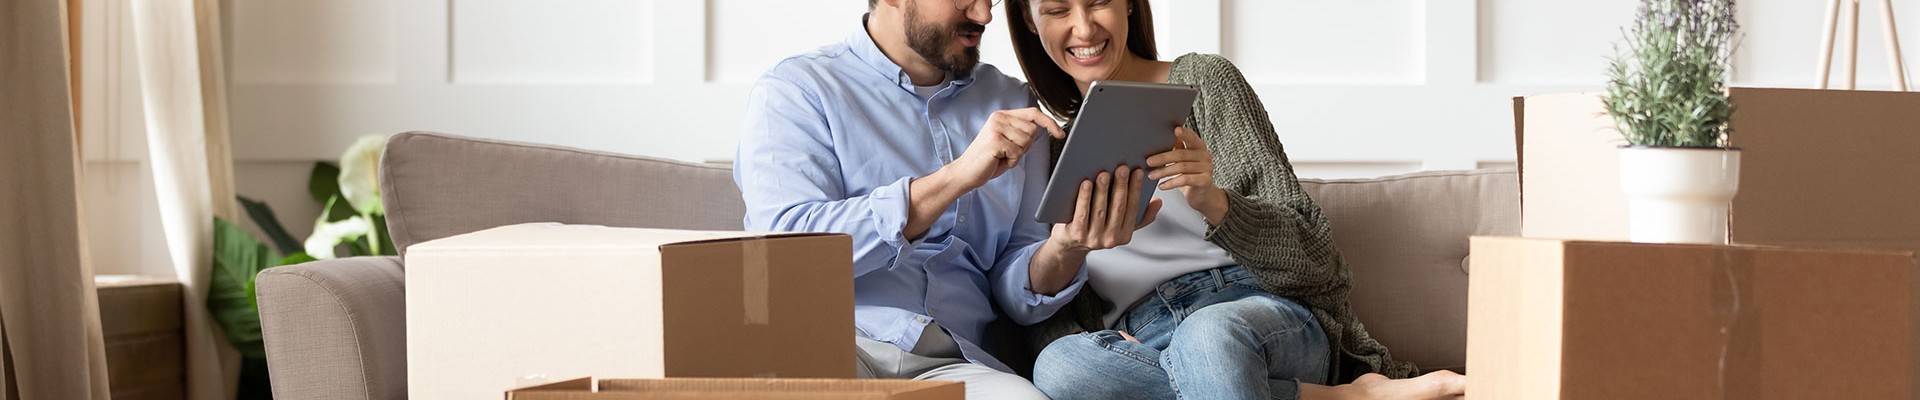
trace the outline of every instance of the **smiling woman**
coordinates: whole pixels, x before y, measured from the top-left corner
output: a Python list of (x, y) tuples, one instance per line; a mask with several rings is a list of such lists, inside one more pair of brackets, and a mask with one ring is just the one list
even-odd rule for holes
[(1148, 180), (1160, 183), (1152, 197), (1164, 204), (1159, 222), (1140, 229), (1128, 244), (1086, 255), (1087, 288), (1040, 330), (1047, 343), (1034, 364), (1034, 384), (1053, 399), (1172, 398), (1314, 399), (1324, 396), (1410, 388), (1402, 398), (1441, 398), (1461, 395), (1465, 379), (1445, 371), (1412, 380), (1388, 380), (1415, 376), (1416, 366), (1396, 359), (1360, 325), (1349, 304), (1351, 270), (1335, 246), (1328, 219), (1300, 185), (1263, 103), (1235, 64), (1220, 55), (1189, 53), (1169, 62), (1157, 60), (1149, 4), (1141, 0), (1013, 0), (1006, 8), (1015, 49), (1031, 86), (1053, 114), (1072, 120), (1093, 81), (1110, 80), (1191, 85), (1201, 93), (1184, 125), (1166, 132), (1177, 140), (1173, 149), (1147, 158)]

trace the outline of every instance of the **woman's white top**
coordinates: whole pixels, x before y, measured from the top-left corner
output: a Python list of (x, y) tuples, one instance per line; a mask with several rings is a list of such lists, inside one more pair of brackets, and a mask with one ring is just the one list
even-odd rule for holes
[(1184, 274), (1237, 264), (1224, 249), (1204, 239), (1208, 225), (1202, 214), (1188, 205), (1182, 193), (1177, 188), (1172, 190), (1156, 190), (1153, 197), (1163, 202), (1157, 221), (1136, 231), (1130, 243), (1116, 248), (1094, 251), (1089, 254), (1084, 265), (1089, 274), (1089, 284), (1104, 297), (1117, 306), (1104, 316), (1103, 323), (1110, 327), (1135, 304), (1156, 289), (1159, 284)]

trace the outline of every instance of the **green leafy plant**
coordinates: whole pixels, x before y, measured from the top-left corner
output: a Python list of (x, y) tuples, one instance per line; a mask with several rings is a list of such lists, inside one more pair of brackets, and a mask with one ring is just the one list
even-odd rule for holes
[(385, 136), (369, 135), (356, 142), (341, 159), (341, 166), (323, 161), (315, 163), (309, 177), (309, 195), (323, 207), (313, 232), (303, 244), (289, 234), (268, 205), (242, 196), (237, 199), (251, 218), (269, 238), (272, 248), (231, 221), (215, 217), (212, 275), (207, 303), (208, 310), (231, 344), (243, 355), (243, 361), (238, 399), (267, 399), (271, 396), (255, 288), (255, 278), (264, 269), (336, 257), (343, 247), (350, 256), (393, 255), (397, 253), (387, 232), (377, 184), (378, 157), (385, 145)]
[(1616, 43), (1616, 55), (1610, 60), (1605, 108), (1630, 146), (1642, 147), (1725, 147), (1729, 121), (1734, 111), (1726, 87), (1727, 72), (1733, 52), (1738, 45), (1739, 31), (1733, 0), (1642, 0), (1634, 24), (1624, 30), (1624, 48)]

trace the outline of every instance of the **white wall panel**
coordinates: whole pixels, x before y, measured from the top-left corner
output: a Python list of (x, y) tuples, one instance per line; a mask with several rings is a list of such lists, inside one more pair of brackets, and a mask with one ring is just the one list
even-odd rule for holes
[(786, 0), (775, 2), (760, 0), (710, 0), (708, 12), (709, 47), (708, 80), (717, 82), (742, 84), (750, 83), (778, 61), (843, 39), (860, 27), (860, 17), (866, 10), (866, 2), (855, 0)]
[(556, 1), (520, 0), (452, 0), (451, 5), (452, 80), (457, 83), (510, 84), (550, 83), (571, 84), (611, 83), (616, 84), (648, 83), (653, 80), (654, 2), (650, 0), (578, 0)]
[(1638, 2), (1630, 0), (1552, 1), (1526, 0), (1480, 0), (1480, 78), (1482, 82), (1505, 84), (1599, 85), (1603, 82), (1607, 57), (1613, 54), (1611, 44), (1621, 38), (1621, 27), (1629, 25)]
[[(427, 130), (699, 161), (730, 159), (734, 152), (748, 84), (779, 59), (841, 40), (855, 29), (866, 4), (857, 0), (460, 0), (388, 2), (379, 0), (233, 0), (233, 126), (240, 192), (253, 196), (298, 202), (306, 161), (333, 158), (359, 134)], [(1356, 177), (1422, 170), (1511, 166), (1514, 158), (1511, 96), (1600, 89), (1606, 59), (1638, 3), (1633, 0), (1555, 1), (1521, 0), (1152, 0), (1163, 60), (1189, 52), (1226, 53), (1244, 70), (1270, 113), (1276, 130), (1303, 177)], [(1810, 87), (1824, 0), (1748, 0), (1740, 5), (1748, 38), (1737, 60), (1736, 84)], [(1878, 2), (1868, 0), (1862, 12), (1860, 80), (1863, 89), (1888, 87)], [(998, 6), (981, 49), (983, 60), (1022, 77), (1006, 38), (1007, 20)], [(1920, 2), (1900, 0), (1908, 55), (1920, 55)]]
[(1150, 0), (1154, 15), (1156, 32), (1156, 41), (1163, 60), (1170, 60), (1175, 57), (1189, 53), (1201, 53), (1218, 54), (1222, 52), (1222, 38), (1226, 33), (1221, 29), (1223, 0)]
[[(308, 166), (315, 159), (333, 159), (360, 134), (427, 130), (699, 161), (732, 158), (748, 83), (776, 61), (841, 39), (854, 30), (866, 4), (857, 0), (226, 0), (237, 190), (273, 205), (294, 235), (305, 236), (318, 209), (303, 191)], [(1150, 0), (1155, 7), (1157, 34), (1163, 60), (1194, 51), (1232, 56), (1255, 85), (1301, 177), (1351, 178), (1427, 170), (1513, 166), (1511, 96), (1600, 89), (1606, 58), (1636, 6), (1635, 0), (1548, 1), (1532, 0)], [(144, 129), (130, 43), (124, 1), (84, 0), (85, 57), (106, 62), (83, 65), (83, 122), (89, 235), (98, 272), (172, 274), (156, 261), (165, 258), (145, 162)], [(1826, 0), (1745, 0), (1739, 12), (1748, 36), (1736, 60), (1736, 85), (1811, 87)], [(1862, 89), (1890, 88), (1878, 0), (1865, 0), (1861, 12), (1859, 80)], [(1006, 18), (998, 6), (983, 42), (983, 60), (1022, 77), (1006, 38)], [(1896, 0), (1906, 56), (1920, 56), (1920, 1)]]
[(1275, 1), (1271, 0), (1229, 0), (1222, 5), (1224, 45), (1227, 55), (1235, 60), (1249, 80), (1256, 83), (1293, 84), (1419, 84), (1424, 78), (1424, 0)]
[(396, 77), (395, 26), (398, 17), (393, 2), (381, 0), (244, 0), (231, 2), (233, 34), (231, 40), (232, 69), (230, 73), (233, 83), (371, 84), (392, 83)]

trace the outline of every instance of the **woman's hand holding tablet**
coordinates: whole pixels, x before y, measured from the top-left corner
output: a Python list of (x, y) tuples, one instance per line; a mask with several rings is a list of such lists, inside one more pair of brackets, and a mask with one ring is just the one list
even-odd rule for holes
[(1183, 126), (1175, 129), (1177, 144), (1175, 149), (1149, 157), (1146, 162), (1151, 168), (1148, 179), (1160, 181), (1157, 188), (1161, 190), (1179, 189), (1189, 205), (1198, 212), (1211, 224), (1218, 224), (1224, 217), (1228, 208), (1226, 193), (1215, 184), (1213, 173), (1213, 157), (1203, 139), (1195, 132)]
[[(1112, 175), (1123, 166), (1134, 173), (1149, 169), (1148, 157), (1175, 150), (1176, 136), (1170, 133), (1184, 124), (1198, 91), (1187, 85), (1110, 81), (1095, 81), (1087, 90), (1088, 94), (1067, 136), (1066, 143), (1052, 173), (1035, 216), (1037, 221), (1047, 223), (1067, 223), (1100, 216), (1105, 214), (1077, 215), (1078, 201), (1088, 189), (1103, 199), (1112, 194), (1100, 190), (1099, 177)], [(1125, 205), (1134, 210), (1135, 226), (1145, 226), (1154, 185), (1129, 185), (1132, 200)], [(1082, 188), (1091, 179), (1096, 187)]]

